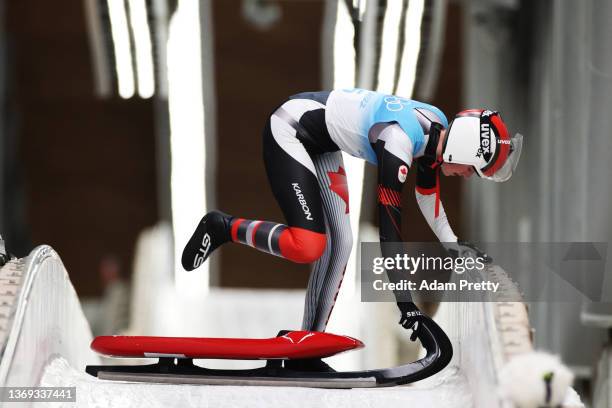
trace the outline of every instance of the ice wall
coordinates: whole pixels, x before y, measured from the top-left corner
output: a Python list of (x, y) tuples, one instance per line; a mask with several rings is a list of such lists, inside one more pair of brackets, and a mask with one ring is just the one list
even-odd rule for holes
[(4, 348), (0, 365), (0, 384), (4, 386), (34, 386), (38, 385), (46, 365), (56, 357), (61, 356), (73, 367), (83, 367), (89, 363), (94, 364), (98, 362), (98, 358), (88, 347), (92, 337), (91, 332), (83, 314), (79, 301), (64, 266), (57, 253), (50, 246), (39, 246), (26, 258), (22, 260), (20, 283), (12, 294), (14, 298), (11, 304)]

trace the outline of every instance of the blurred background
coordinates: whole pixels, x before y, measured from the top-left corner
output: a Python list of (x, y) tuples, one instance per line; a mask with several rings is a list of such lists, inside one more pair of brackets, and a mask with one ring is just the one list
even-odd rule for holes
[[(431, 102), (452, 118), (458, 110), (483, 106), (500, 110), (511, 130), (526, 135), (522, 158), (513, 180), (500, 184), (442, 178), (442, 195), (450, 222), (459, 237), (479, 241), (609, 241), (612, 235), (612, 169), (608, 162), (612, 147), (612, 2), (607, 0), (242, 0), (72, 0), (59, 3), (40, 0), (0, 1), (0, 231), (12, 253), (24, 257), (36, 244), (49, 243), (61, 254), (96, 334), (188, 331), (190, 317), (180, 325), (170, 304), (192, 301), (194, 318), (203, 318), (201, 298), (214, 298), (217, 287), (237, 291), (247, 310), (267, 293), (277, 308), (291, 292), (300, 300), (310, 269), (240, 246), (226, 245), (203, 267), (188, 275), (175, 260), (202, 215), (213, 207), (240, 217), (282, 221), (282, 215), (269, 190), (261, 157), (261, 132), (268, 114), (289, 96), (299, 92), (357, 86)], [(612, 311), (608, 306), (570, 302), (530, 304), (536, 345), (560, 354), (587, 388), (612, 322)], [(376, 241), (374, 167), (346, 158), (353, 229), (357, 240)], [(411, 186), (406, 187), (403, 199), (404, 238), (415, 242), (435, 239), (418, 211)], [(340, 296), (351, 297), (356, 285), (356, 249)], [(297, 326), (301, 320), (301, 305), (297, 300), (287, 313)], [(230, 326), (240, 319), (238, 313), (220, 313)], [(337, 315), (350, 321), (352, 304), (343, 315), (341, 304)]]

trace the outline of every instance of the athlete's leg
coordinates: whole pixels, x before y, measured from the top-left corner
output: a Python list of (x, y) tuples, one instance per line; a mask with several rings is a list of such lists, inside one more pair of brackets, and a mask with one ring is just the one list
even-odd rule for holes
[(352, 248), (352, 237), (349, 214), (348, 197), (348, 189), (341, 151), (322, 154), (313, 158), (318, 177), (324, 211), (328, 241), (324, 254), (315, 264), (310, 276), (305, 302), (305, 307), (302, 328), (306, 330), (324, 331), (334, 306)]
[(183, 267), (187, 270), (195, 269), (205, 260), (216, 247), (229, 240), (248, 245), (262, 251), (286, 258), (297, 263), (312, 263), (321, 257), (326, 245), (325, 224), (321, 199), (314, 163), (302, 143), (297, 139), (295, 126), (274, 113), (266, 124), (263, 137), (263, 149), (265, 166), (273, 193), (285, 216), (287, 225), (267, 221), (251, 220), (233, 217), (217, 212), (211, 212), (204, 217), (184, 250), (182, 259)]
[(270, 222), (238, 219), (232, 220), (232, 240), (252, 246), (263, 251), (278, 255), (299, 263), (310, 263), (316, 261), (324, 251), (326, 242), (324, 218), (315, 167), (312, 159), (301, 142), (295, 136), (295, 130), (289, 123), (273, 114), (264, 129), (263, 144), (264, 163), (272, 191), (287, 221), (287, 225)]

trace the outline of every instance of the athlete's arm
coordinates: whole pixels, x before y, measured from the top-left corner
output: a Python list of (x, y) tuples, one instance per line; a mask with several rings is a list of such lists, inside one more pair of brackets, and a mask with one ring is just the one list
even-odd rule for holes
[[(382, 256), (387, 257), (393, 257), (399, 253), (403, 254), (405, 250), (402, 242), (401, 231), (401, 193), (409, 167), (412, 162), (412, 142), (400, 127), (395, 124), (388, 124), (380, 132), (375, 135), (376, 140), (371, 144), (377, 156), (378, 168), (378, 196), (379, 230)], [(406, 328), (412, 328), (421, 313), (412, 301), (410, 294), (406, 291), (399, 291), (394, 293), (403, 318), (400, 322)], [(395, 270), (389, 269), (387, 274), (391, 282), (397, 282), (402, 279), (402, 274)], [(370, 139), (373, 140), (372, 134)]]
[[(418, 205), (423, 215), (430, 227), (437, 237), (440, 242), (457, 242), (457, 237), (450, 226), (443, 206), (441, 202), (437, 203), (439, 191), (439, 181), (436, 175), (436, 170), (432, 168), (433, 160), (423, 157), (416, 160), (417, 171), (415, 192)], [(436, 206), (438, 206), (437, 213), (436, 215)]]
[(401, 193), (408, 170), (412, 162), (412, 143), (398, 124), (383, 124), (382, 131), (378, 124), (376, 139), (372, 145), (377, 157), (378, 167), (378, 182), (377, 186), (380, 242), (402, 242), (401, 231)]

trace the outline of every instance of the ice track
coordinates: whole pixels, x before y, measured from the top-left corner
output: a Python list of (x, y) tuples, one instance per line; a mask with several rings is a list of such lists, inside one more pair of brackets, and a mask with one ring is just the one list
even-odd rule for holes
[(456, 368), (448, 369), (438, 375), (414, 385), (384, 389), (336, 390), (313, 389), (292, 387), (248, 387), (226, 386), (195, 386), (181, 385), (116, 383), (99, 380), (69, 366), (66, 360), (59, 358), (46, 367), (41, 383), (46, 386), (77, 386), (77, 405), (66, 404), (65, 407), (152, 407), (213, 407), (217, 408), (252, 407), (285, 408), (290, 404), (295, 406), (297, 400), (299, 407), (361, 408), (380, 407), (390, 408), (399, 407), (431, 407), (444, 408), (473, 406), (471, 397), (467, 392), (467, 384)]
[[(436, 319), (449, 335), (454, 347), (454, 357), (449, 366), (433, 377), (411, 385), (391, 388), (340, 390), (276, 387), (201, 386), (158, 384), (138, 384), (103, 381), (84, 373), (86, 364), (99, 364), (99, 358), (88, 349), (92, 337), (77, 297), (60, 258), (51, 247), (40, 246), (24, 259), (11, 261), (0, 270), (0, 339), (3, 353), (0, 365), (0, 386), (75, 386), (77, 391), (77, 403), (52, 403), (47, 406), (86, 407), (279, 407), (430, 407), (443, 408), (462, 407), (511, 408), (511, 404), (500, 399), (496, 389), (499, 368), (509, 354), (530, 349), (528, 338), (528, 323), (523, 305), (519, 303), (446, 303), (441, 306)], [(362, 338), (370, 348), (384, 352), (388, 346), (374, 339)], [(271, 326), (280, 326), (273, 315), (262, 312)], [(221, 307), (214, 307), (216, 318), (228, 321)], [(241, 307), (254, 304), (254, 299), (240, 296)], [(394, 333), (373, 328), (369, 331), (383, 333), (386, 340)], [(245, 327), (255, 337), (261, 336), (251, 327)], [(39, 402), (31, 406), (45, 406)]]

